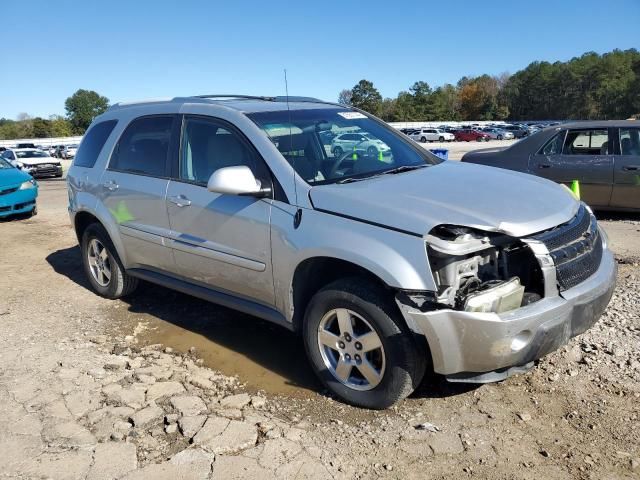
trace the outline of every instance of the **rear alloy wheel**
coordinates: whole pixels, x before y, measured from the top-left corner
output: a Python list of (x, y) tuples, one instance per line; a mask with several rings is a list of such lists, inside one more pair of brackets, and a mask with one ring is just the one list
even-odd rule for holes
[(367, 153), (369, 157), (376, 157), (378, 153), (377, 147), (371, 146), (367, 148)]
[(497, 137), (497, 140), (503, 140), (503, 136), (499, 134)]
[(117, 299), (133, 292), (137, 286), (139, 280), (127, 274), (119, 258), (108, 234), (102, 225), (95, 223), (88, 226), (82, 237), (81, 248), (83, 263), (87, 277), (94, 291), (105, 298)]
[(333, 153), (333, 154), (335, 158), (339, 158), (343, 155), (343, 151), (341, 147), (338, 146), (334, 148)]
[(422, 136), (424, 137), (421, 137), (420, 141), (422, 142), (420, 143), (426, 143), (427, 141), (426, 137)]
[(390, 293), (375, 283), (359, 276), (336, 281), (317, 292), (309, 304), (305, 315), (304, 328), (305, 349), (316, 374), (327, 388), (347, 403), (357, 406), (375, 409), (387, 408), (410, 394), (420, 383), (427, 365), (426, 349), (414, 339), (413, 335), (407, 328), (396, 305), (391, 301)]

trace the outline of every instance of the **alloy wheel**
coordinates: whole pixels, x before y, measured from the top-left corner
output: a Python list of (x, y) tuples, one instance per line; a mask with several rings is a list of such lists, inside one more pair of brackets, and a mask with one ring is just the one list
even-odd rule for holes
[(373, 389), (381, 382), (384, 375), (386, 362), (384, 349), (381, 339), (371, 324), (358, 314), (348, 309), (342, 308), (337, 308), (326, 313), (320, 321), (317, 334), (318, 346), (324, 363), (333, 376), (344, 385), (355, 390), (365, 391)]
[(94, 279), (100, 286), (104, 287), (108, 286), (111, 279), (112, 270), (111, 267), (111, 258), (105, 247), (98, 239), (94, 238), (89, 241), (87, 252), (87, 257), (89, 268)]

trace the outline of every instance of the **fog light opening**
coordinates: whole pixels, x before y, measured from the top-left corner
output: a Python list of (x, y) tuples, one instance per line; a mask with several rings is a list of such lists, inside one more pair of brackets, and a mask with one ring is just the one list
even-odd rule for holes
[(511, 348), (512, 352), (516, 352), (522, 350), (526, 346), (527, 346), (532, 336), (532, 332), (528, 330), (524, 330), (517, 334), (513, 339), (511, 343)]

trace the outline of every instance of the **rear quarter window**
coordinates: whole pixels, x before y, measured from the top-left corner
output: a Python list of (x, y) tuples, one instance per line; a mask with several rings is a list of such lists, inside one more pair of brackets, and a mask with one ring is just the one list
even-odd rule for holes
[(93, 167), (107, 139), (117, 123), (117, 120), (110, 120), (98, 123), (91, 128), (85, 135), (80, 147), (77, 152), (73, 163), (76, 166), (89, 168)]

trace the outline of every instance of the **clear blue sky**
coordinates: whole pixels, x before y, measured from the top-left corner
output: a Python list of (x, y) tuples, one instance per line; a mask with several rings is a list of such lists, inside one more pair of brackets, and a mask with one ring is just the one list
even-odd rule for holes
[(258, 1), (182, 1), (104, 0), (99, 1), (0, 0), (0, 67), (0, 117), (14, 118), (21, 112), (43, 116), (64, 113), (64, 100), (78, 88), (92, 89), (108, 97), (112, 102), (150, 97), (216, 93), (284, 94), (283, 69), (288, 68), (289, 94), (314, 96), (335, 101), (339, 92), (365, 78), (371, 80), (384, 96), (392, 97), (419, 79), (436, 86), (446, 82), (455, 83), (461, 76), (488, 73), (514, 72), (535, 60), (564, 61), (588, 51), (605, 52), (614, 49), (640, 48), (640, 0), (516, 0), (362, 1), (299, 1), (289, 4), (278, 0)]

